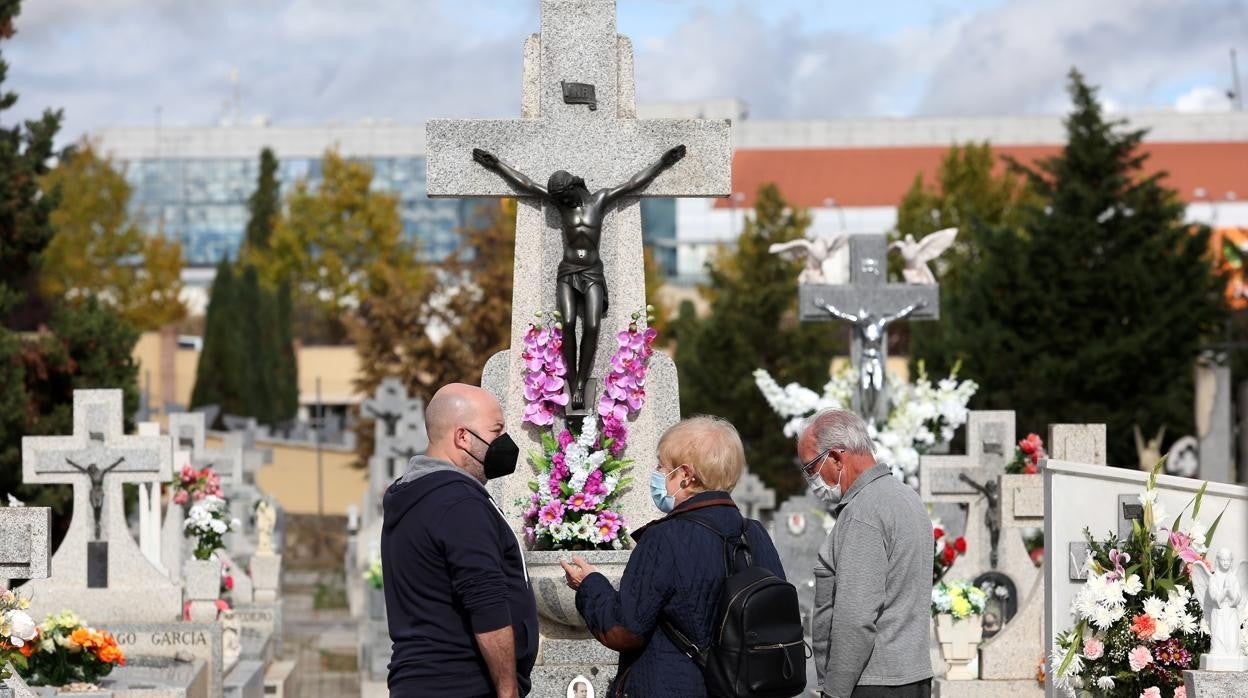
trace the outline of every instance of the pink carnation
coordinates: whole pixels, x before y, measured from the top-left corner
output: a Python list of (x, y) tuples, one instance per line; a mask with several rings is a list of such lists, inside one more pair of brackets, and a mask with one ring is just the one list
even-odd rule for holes
[(178, 505), (184, 505), (188, 500), (188, 496), (186, 490), (178, 490), (175, 494), (173, 498), (173, 502)]
[(1163, 698), (1159, 687), (1154, 686), (1146, 688), (1140, 695), (1140, 698)]
[(1187, 698), (1186, 693), (1186, 689), (1185, 685), (1180, 685), (1174, 689), (1173, 698)]
[(1128, 657), (1128, 662), (1131, 669), (1136, 672), (1140, 671), (1152, 663), (1153, 658), (1149, 650), (1141, 644), (1129, 652)]
[(1085, 640), (1082, 653), (1084, 657), (1090, 660), (1096, 660), (1101, 658), (1104, 653), (1104, 646), (1103, 642), (1094, 637)]

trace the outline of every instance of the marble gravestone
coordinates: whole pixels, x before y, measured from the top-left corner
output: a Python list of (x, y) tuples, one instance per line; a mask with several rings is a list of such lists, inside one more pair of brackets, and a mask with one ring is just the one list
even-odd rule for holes
[(379, 385), (375, 394), (360, 405), (361, 417), (374, 420), (374, 449), (369, 461), (369, 483), (364, 510), (364, 526), (369, 529), (380, 518), (382, 497), (387, 487), (406, 471), (408, 463), (413, 456), (422, 454), (427, 450), (429, 442), (425, 427), (424, 401), (417, 397), (410, 397), (402, 381), (395, 377), (386, 377)]
[[(1138, 496), (1144, 492), (1149, 474), (1133, 468), (1116, 468), (1059, 459), (1055, 456), (1046, 461), (1041, 473), (1045, 483), (1045, 535), (1047, 550), (1044, 567), (1045, 608), (1044, 635), (1047, 647), (1052, 647), (1057, 634), (1072, 625), (1071, 603), (1084, 581), (1080, 570), (1085, 554), (1083, 529), (1088, 528), (1098, 539), (1129, 524), (1132, 508), (1123, 504), (1138, 503)], [(1248, 540), (1242, 533), (1248, 529), (1248, 487), (1209, 482), (1202, 503), (1200, 520), (1207, 525), (1225, 508), (1225, 512), (1210, 548), (1229, 548), (1236, 560), (1248, 557)], [(1156, 483), (1159, 503), (1166, 511), (1166, 519), (1173, 518), (1198, 492), (1205, 481), (1159, 474)], [(1049, 685), (1045, 695), (1055, 698), (1061, 693)]]
[[(0, 507), (0, 589), (6, 588), (8, 579), (41, 579), (49, 576), (51, 513), (51, 508), (19, 507)], [(10, 678), (0, 684), (7, 687), (18, 698), (33, 698), (34, 694), (11, 666)], [(38, 623), (39, 617), (32, 617)]]
[[(122, 390), (75, 390), (72, 436), (23, 437), (23, 479), (26, 484), (65, 483), (73, 484), (74, 506), (70, 528), (51, 561), (52, 578), (30, 581), (23, 589), (32, 596), (32, 608), (38, 616), (72, 607), (91, 623), (114, 621), (154, 622), (174, 620), (180, 616), (182, 591), (144, 555), (129, 532), (124, 515), (123, 483), (166, 482), (172, 477), (172, 444), (167, 436), (126, 436), (122, 430)], [(94, 476), (79, 470), (94, 464), (98, 468)], [(95, 535), (98, 511), (99, 536)], [(144, 603), (134, 603), (140, 594)]]
[[(825, 540), (832, 525), (832, 518), (824, 504), (807, 492), (786, 500), (775, 513), (772, 523), (772, 536), (788, 581), (794, 585), (797, 591), (806, 638), (809, 643), (812, 630), (815, 578), (814, 567), (819, 551)], [(806, 664), (807, 689), (814, 689), (817, 684), (817, 675), (813, 658), (808, 658)]]
[[(430, 197), (509, 197), (518, 195), (502, 178), (473, 161), (473, 148), (482, 148), (541, 182), (560, 169), (582, 177), (591, 191), (622, 183), (652, 164), (673, 146), (686, 145), (687, 157), (659, 175), (640, 195), (660, 197), (724, 197), (730, 193), (732, 143), (728, 120), (636, 119), (632, 44), (616, 32), (615, 0), (540, 0), (540, 31), (524, 43), (521, 118), (512, 120), (431, 120), (426, 124), (427, 188)], [(541, 449), (537, 430), (521, 426), (524, 406), (521, 357), (524, 336), (535, 315), (554, 310), (557, 270), (563, 255), (562, 231), (556, 207), (522, 195), (518, 204), (510, 349), (493, 356), (484, 367), (482, 385), (499, 397), (510, 432), (522, 452)], [(602, 337), (591, 375), (601, 381), (613, 353), (610, 339), (627, 326), (631, 314), (646, 307), (639, 199), (626, 197), (608, 212), (602, 224), (599, 250), (610, 295), (610, 309), (602, 321)], [(562, 625), (542, 612), (543, 649), (535, 675), (535, 695), (561, 694), (577, 673), (592, 677), (597, 691), (602, 692), (616, 658), (584, 633)], [(631, 423), (627, 457), (635, 459), (634, 475), (652, 466), (659, 435), (679, 419), (678, 387), (675, 366), (668, 356), (656, 352), (649, 362), (646, 404)], [(563, 553), (534, 553), (526, 555), (540, 607), (561, 597), (562, 572), (555, 562)], [(517, 500), (528, 497), (532, 470), (522, 463), (516, 474), (489, 484), (517, 533), (524, 527)], [(631, 487), (623, 494), (619, 510), (631, 530), (657, 516), (644, 484)], [(594, 85), (595, 104), (564, 100), (564, 83)], [(621, 557), (592, 552), (586, 556), (594, 563)], [(595, 404), (599, 395), (586, 395), (587, 404)]]

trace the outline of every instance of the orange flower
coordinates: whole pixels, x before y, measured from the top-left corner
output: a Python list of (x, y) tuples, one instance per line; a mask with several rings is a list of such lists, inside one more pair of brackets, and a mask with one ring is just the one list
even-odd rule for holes
[(70, 634), (69, 639), (72, 643), (84, 649), (89, 649), (95, 646), (95, 639), (88, 628), (78, 627)]
[(1142, 614), (1134, 617), (1131, 628), (1134, 633), (1143, 641), (1149, 640), (1156, 631), (1156, 622), (1147, 614)]
[(123, 652), (117, 647), (115, 643), (110, 643), (104, 645), (98, 649), (97, 656), (101, 661), (112, 664), (125, 665), (125, 660)]

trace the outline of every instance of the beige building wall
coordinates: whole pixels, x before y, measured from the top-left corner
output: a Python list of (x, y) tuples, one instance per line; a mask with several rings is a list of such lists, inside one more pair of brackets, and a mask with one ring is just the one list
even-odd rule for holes
[[(273, 464), (262, 466), (256, 475), (256, 485), (265, 493), (274, 497), (289, 514), (318, 514), (318, 472), (315, 447), (311, 445), (294, 445), (281, 442), (257, 441), (257, 447), (273, 449)], [(356, 453), (324, 449), (322, 453), (323, 484), (321, 491), (323, 498), (323, 512), (327, 515), (345, 515), (349, 505), (360, 506), (367, 489), (367, 470), (351, 467), (356, 458)], [(207, 448), (221, 448), (221, 439), (210, 437), (205, 440)]]

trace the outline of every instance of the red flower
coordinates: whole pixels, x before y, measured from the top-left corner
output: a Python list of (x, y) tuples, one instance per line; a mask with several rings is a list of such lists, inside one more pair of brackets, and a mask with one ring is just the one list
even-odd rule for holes
[(1032, 550), (1029, 555), (1034, 564), (1038, 566), (1043, 565), (1044, 551), (1044, 547), (1039, 547)]
[(967, 550), (967, 545), (965, 540), (963, 537), (959, 537), (954, 541), (953, 546), (956, 550), (958, 554), (965, 554)]
[(1038, 465), (1033, 461), (1029, 461), (1024, 468), (1024, 474), (1038, 474)]
[(226, 575), (224, 578), (224, 585), (227, 590), (232, 590), (234, 587), (234, 581), (232, 576)]
[(946, 547), (942, 553), (943, 561), (946, 566), (952, 565), (956, 557), (956, 553), (952, 547)]
[(945, 534), (942, 528), (938, 526), (933, 528), (933, 533), (934, 539), (938, 539), (942, 538)]

